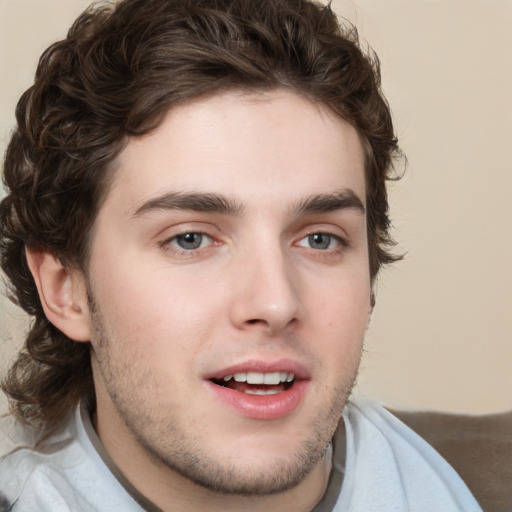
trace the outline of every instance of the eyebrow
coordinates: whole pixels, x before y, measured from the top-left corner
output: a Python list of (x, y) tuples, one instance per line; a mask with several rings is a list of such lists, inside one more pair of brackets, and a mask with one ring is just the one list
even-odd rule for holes
[(320, 194), (304, 198), (297, 204), (293, 210), (302, 215), (309, 215), (347, 209), (353, 209), (364, 215), (365, 213), (365, 208), (362, 201), (352, 189), (344, 189), (330, 194)]
[[(197, 193), (169, 192), (147, 201), (137, 209), (133, 216), (138, 217), (152, 211), (181, 210), (187, 210), (236, 216), (242, 214), (244, 210), (243, 205), (223, 195), (212, 193)], [(309, 215), (345, 209), (354, 209), (362, 214), (365, 214), (365, 207), (357, 195), (350, 189), (345, 189), (331, 194), (319, 194), (304, 198), (291, 208), (291, 212), (297, 215)]]
[(194, 193), (170, 192), (149, 200), (136, 210), (134, 217), (137, 217), (151, 211), (180, 210), (188, 210), (200, 212), (218, 213), (228, 215), (240, 215), (243, 211), (242, 205), (231, 199), (221, 195), (212, 193)]

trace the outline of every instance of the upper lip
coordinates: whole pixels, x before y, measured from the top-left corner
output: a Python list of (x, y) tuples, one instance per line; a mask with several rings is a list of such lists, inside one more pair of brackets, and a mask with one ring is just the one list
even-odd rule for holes
[(205, 379), (211, 380), (212, 379), (221, 379), (227, 375), (233, 375), (239, 373), (256, 372), (263, 373), (282, 372), (293, 373), (296, 379), (303, 380), (310, 378), (310, 374), (306, 367), (300, 362), (288, 359), (284, 359), (273, 361), (267, 361), (254, 359), (231, 365), (206, 375)]

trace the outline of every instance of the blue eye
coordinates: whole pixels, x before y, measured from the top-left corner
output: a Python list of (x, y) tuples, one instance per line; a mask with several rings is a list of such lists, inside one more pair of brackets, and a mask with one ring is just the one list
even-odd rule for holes
[(332, 235), (324, 233), (314, 233), (305, 237), (299, 241), (298, 245), (302, 247), (307, 247), (318, 250), (326, 250), (335, 248), (340, 246), (342, 243), (339, 237)]
[(207, 235), (203, 233), (191, 232), (186, 233), (174, 236), (170, 241), (170, 244), (182, 250), (189, 251), (193, 251), (199, 249), (208, 245), (212, 242), (211, 238)]

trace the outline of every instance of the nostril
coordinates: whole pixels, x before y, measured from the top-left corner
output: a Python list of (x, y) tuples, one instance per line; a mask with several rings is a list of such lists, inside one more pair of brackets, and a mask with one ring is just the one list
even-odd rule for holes
[(247, 323), (252, 325), (262, 322), (260, 323), (264, 323), (264, 321), (259, 319), (250, 319), (252, 320), (248, 320)]

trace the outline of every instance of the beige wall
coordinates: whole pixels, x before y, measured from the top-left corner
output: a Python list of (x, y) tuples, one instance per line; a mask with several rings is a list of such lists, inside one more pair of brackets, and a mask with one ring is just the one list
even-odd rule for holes
[[(358, 390), (394, 406), (486, 412), (512, 408), (512, 158), (510, 150), (512, 139), (512, 2), (505, 0), (361, 0), (349, 2), (334, 0), (334, 9), (358, 25), (361, 35), (370, 42), (382, 60), (384, 87), (393, 110), (398, 133), (410, 163), (404, 180), (391, 186), (392, 215), (400, 250), (407, 252), (406, 260), (385, 271), (378, 283), (377, 305), (368, 337)], [(53, 39), (62, 37), (72, 20), (89, 2), (85, 0), (0, 0), (0, 147), (4, 147), (13, 122), (13, 107), (22, 90), (30, 84), (38, 55)], [(23, 320), (5, 301), (0, 303), (0, 338), (8, 340), (8, 347), (2, 346), (0, 372), (12, 354)]]

